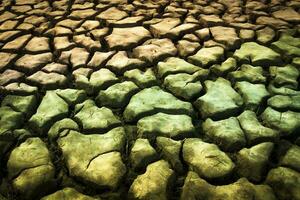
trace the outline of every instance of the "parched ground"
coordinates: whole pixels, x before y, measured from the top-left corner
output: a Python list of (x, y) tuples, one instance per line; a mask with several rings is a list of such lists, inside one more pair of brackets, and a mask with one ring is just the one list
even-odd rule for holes
[(128, 199), (149, 200), (300, 200), (300, 89), (299, 85), (300, 65), (300, 0), (90, 0), (1, 0), (0, 8), (0, 199), (49, 200), (124, 200)]

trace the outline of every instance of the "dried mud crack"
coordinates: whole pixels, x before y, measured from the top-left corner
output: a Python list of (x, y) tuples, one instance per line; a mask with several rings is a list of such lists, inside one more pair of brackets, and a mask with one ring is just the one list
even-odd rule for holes
[(144, 200), (300, 200), (300, 2), (296, 0), (1, 0), (0, 5), (0, 200), (123, 200), (127, 199)]

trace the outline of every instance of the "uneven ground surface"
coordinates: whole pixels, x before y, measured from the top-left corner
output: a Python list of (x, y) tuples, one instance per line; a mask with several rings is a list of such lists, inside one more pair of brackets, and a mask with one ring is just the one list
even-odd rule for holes
[(0, 199), (87, 200), (91, 199), (202, 200), (300, 200), (300, 92), (299, 84), (300, 62), (300, 0), (193, 0), (59, 0), (2, 0), (0, 6), (0, 177)]

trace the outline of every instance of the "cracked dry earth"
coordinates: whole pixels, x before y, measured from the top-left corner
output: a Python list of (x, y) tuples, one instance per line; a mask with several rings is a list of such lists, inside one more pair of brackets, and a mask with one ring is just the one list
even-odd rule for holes
[(0, 199), (49, 200), (122, 200), (126, 199), (155, 200), (300, 200), (300, 89), (299, 85), (300, 63), (300, 0), (294, 0), (127, 0), (1, 0), (0, 12)]

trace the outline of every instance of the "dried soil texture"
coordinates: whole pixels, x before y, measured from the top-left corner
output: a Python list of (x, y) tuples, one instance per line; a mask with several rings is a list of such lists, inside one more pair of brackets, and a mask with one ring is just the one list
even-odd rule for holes
[(127, 200), (300, 200), (300, 88), (299, 84), (300, 68), (300, 0), (0, 0), (0, 199), (15, 200)]

